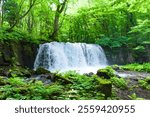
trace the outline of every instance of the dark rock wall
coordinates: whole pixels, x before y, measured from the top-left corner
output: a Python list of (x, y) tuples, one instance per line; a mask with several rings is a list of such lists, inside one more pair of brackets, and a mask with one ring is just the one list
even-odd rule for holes
[(21, 42), (8, 41), (10, 42), (0, 42), (0, 66), (11, 65), (15, 64), (28, 67), (31, 68), (33, 68), (34, 61), (36, 56), (37, 52), (38, 45), (27, 42), (19, 41)]
[(130, 48), (130, 49), (127, 47), (114, 48), (112, 49), (113, 48), (103, 47), (103, 48), (105, 52), (108, 62), (110, 65), (115, 64), (122, 65), (132, 63), (139, 62), (137, 63), (150, 62), (150, 45), (145, 45), (145, 51), (141, 52), (132, 51), (134, 50)]

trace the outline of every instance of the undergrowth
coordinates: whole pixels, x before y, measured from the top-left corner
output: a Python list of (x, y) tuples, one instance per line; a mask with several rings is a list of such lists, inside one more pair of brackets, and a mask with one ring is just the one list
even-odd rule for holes
[[(106, 85), (111, 85), (111, 81), (110, 80), (101, 78), (95, 75), (94, 75), (91, 77), (89, 77), (85, 75), (81, 75), (73, 71), (71, 71), (64, 74), (57, 74), (57, 76), (58, 80), (50, 84), (46, 85), (41, 82), (34, 79), (27, 81), (25, 78), (16, 76), (15, 75), (9, 78), (0, 77), (0, 99), (7, 100), (5, 99), (10, 99), (29, 100), (42, 100), (40, 99), (49, 100), (56, 100), (60, 99), (67, 100), (74, 100), (81, 99), (79, 100), (98, 99), (96, 100), (106, 99), (105, 92), (102, 91), (102, 88)], [(111, 87), (110, 90), (111, 92)]]
[(150, 77), (148, 77), (142, 80), (139, 80), (138, 82), (141, 87), (145, 89), (150, 90)]
[(144, 63), (142, 64), (136, 63), (132, 64), (130, 64), (123, 66), (121, 66), (121, 69), (128, 70), (130, 70), (142, 72), (150, 72), (150, 63)]

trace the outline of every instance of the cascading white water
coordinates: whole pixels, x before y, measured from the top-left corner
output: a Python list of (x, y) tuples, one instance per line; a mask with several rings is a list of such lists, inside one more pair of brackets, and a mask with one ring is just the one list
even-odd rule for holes
[(100, 46), (94, 44), (76, 43), (68, 43), (53, 42), (49, 43), (41, 44), (34, 64), (34, 69), (37, 69), (38, 67), (42, 67), (50, 71), (59, 71), (57, 70), (63, 71), (72, 70), (76, 70), (81, 73), (96, 72), (97, 69), (107, 66), (107, 60), (105, 54), (103, 50)]

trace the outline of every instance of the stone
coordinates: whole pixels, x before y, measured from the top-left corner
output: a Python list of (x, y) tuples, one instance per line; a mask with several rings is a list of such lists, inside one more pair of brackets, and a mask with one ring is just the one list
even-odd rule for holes
[(111, 77), (115, 76), (114, 71), (111, 67), (108, 67), (104, 69), (99, 69), (96, 74), (97, 76), (102, 77), (106, 79), (110, 79)]
[(98, 84), (98, 86), (97, 86), (99, 91), (103, 93), (104, 95), (105, 93), (105, 99), (106, 99), (111, 96), (112, 92), (112, 84), (110, 80), (109, 79), (105, 79), (97, 77), (96, 79)]
[(94, 75), (94, 73), (92, 72), (88, 73), (85, 73), (84, 75), (89, 77), (93, 77), (91, 76)]

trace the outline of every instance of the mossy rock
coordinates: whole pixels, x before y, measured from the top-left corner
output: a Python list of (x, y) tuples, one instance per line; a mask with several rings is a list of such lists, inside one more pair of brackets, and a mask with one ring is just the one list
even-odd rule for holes
[(150, 84), (150, 77), (148, 77), (144, 80), (149, 84)]
[(34, 73), (34, 74), (39, 75), (43, 74), (47, 74), (51, 73), (51, 72), (41, 67), (40, 67), (37, 69), (36, 70)]
[(109, 79), (97, 78), (96, 79), (98, 84), (98, 88), (100, 91), (101, 92), (104, 94), (105, 94), (105, 99), (106, 99), (111, 96), (112, 92), (112, 84), (110, 80)]
[(118, 71), (118, 70), (122, 70), (120, 66), (116, 65), (113, 65), (111, 66), (113, 70)]
[(56, 74), (54, 78), (54, 81), (57, 81), (64, 85), (69, 84), (73, 84), (73, 81), (68, 78), (69, 77), (65, 77), (59, 74)]
[(123, 78), (113, 77), (112, 76), (111, 81), (114, 86), (123, 90), (128, 89), (128, 82)]
[(16, 66), (14, 67), (10, 69), (9, 68), (9, 72), (8, 77), (20, 76), (21, 77), (31, 77), (32, 73), (32, 70), (31, 70), (27, 68), (17, 67)]
[(1, 75), (0, 78), (0, 86), (6, 85), (8, 83)]
[(96, 74), (97, 76), (102, 77), (106, 79), (110, 79), (111, 77), (115, 76), (114, 71), (111, 67), (107, 67), (104, 69), (99, 69)]
[(0, 76), (8, 76), (10, 67), (8, 66), (4, 66), (0, 67)]

